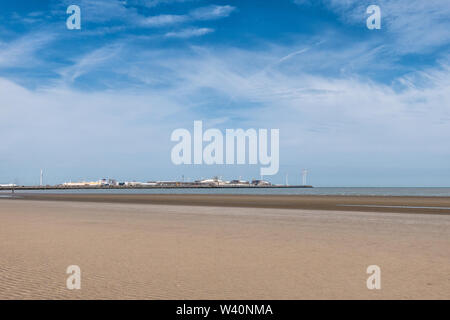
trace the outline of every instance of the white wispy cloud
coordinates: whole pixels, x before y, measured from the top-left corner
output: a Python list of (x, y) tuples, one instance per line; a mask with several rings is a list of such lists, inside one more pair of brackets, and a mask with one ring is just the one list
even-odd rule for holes
[(214, 32), (214, 29), (208, 28), (189, 28), (178, 31), (170, 32), (169, 32), (165, 34), (166, 37), (179, 38), (187, 38), (205, 35)]
[(159, 5), (163, 5), (179, 3), (198, 1), (199, 0), (126, 0), (126, 3), (132, 5), (139, 5), (144, 7), (151, 8), (155, 7)]
[[(158, 28), (193, 23), (197, 21), (203, 21), (214, 20), (228, 17), (236, 8), (229, 5), (209, 5), (191, 10), (183, 14), (160, 14), (152, 16), (148, 16), (139, 11), (136, 6), (153, 7), (163, 4), (172, 4), (182, 2), (195, 1), (193, 0), (158, 0), (152, 1), (130, 0), (126, 1), (122, 0), (81, 0), (76, 3), (81, 7), (81, 11), (83, 24), (90, 24), (88, 29), (83, 29), (83, 35), (97, 35), (120, 31), (121, 32), (131, 28)], [(59, 16), (64, 12), (68, 5), (72, 4), (72, 0), (65, 0), (56, 5), (51, 12), (55, 16)], [(24, 23), (31, 19), (36, 19), (36, 17), (27, 15), (23, 17), (16, 17)], [(107, 26), (103, 25), (108, 22)]]
[(56, 38), (55, 34), (47, 30), (44, 32), (33, 32), (25, 35), (10, 42), (0, 42), (0, 68), (12, 68), (29, 66), (39, 60), (39, 59), (35, 53), (44, 48)]
[(189, 16), (185, 15), (171, 15), (163, 14), (165, 15), (161, 15), (149, 17), (142, 19), (141, 24), (141, 25), (151, 27), (158, 27), (177, 24), (185, 22), (189, 20)]
[[(122, 0), (79, 0), (75, 3), (81, 8), (82, 20), (88, 22), (100, 23), (109, 22), (116, 20), (121, 21), (134, 21), (140, 17), (140, 15), (135, 8), (125, 6), (126, 2)], [(59, 15), (61, 10), (65, 12), (65, 10), (68, 6), (74, 4), (74, 1), (70, 0), (64, 0), (58, 7), (60, 11), (54, 13)]]
[(189, 15), (192, 19), (197, 20), (210, 20), (217, 19), (225, 17), (228, 17), (235, 9), (235, 7), (228, 5), (222, 5), (224, 6), (216, 5), (209, 5), (211, 6), (202, 7), (192, 10)]
[(375, 4), (380, 6), (382, 19), (382, 29), (386, 34), (385, 40), (392, 50), (400, 54), (404, 54), (418, 52), (428, 52), (439, 46), (445, 45), (450, 42), (450, 7), (447, 0), (398, 0), (394, 1), (386, 0), (379, 0), (375, 2), (368, 0), (321, 0), (317, 2), (305, 0), (294, 0), (294, 2), (300, 5), (310, 5), (321, 3), (340, 15), (342, 21), (364, 27), (368, 16), (365, 9), (370, 5)]
[(159, 27), (166, 26), (188, 22), (192, 22), (200, 20), (213, 20), (228, 17), (236, 8), (228, 5), (221, 6), (217, 5), (209, 5), (211, 6), (201, 7), (193, 10), (186, 14), (182, 15), (177, 15), (163, 14), (155, 16), (147, 17), (141, 20), (141, 25), (151, 27)]
[(63, 83), (69, 83), (74, 82), (76, 79), (85, 74), (101, 68), (109, 62), (114, 61), (118, 62), (113, 58), (118, 58), (122, 45), (120, 44), (113, 44), (102, 47), (86, 54), (76, 60), (73, 64), (68, 67), (62, 68), (57, 72), (61, 75), (61, 79)]

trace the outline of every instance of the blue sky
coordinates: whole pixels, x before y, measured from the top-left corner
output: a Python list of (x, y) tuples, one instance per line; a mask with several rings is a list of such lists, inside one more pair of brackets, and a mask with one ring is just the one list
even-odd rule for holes
[[(446, 0), (373, 1), (357, 0), (214, 1), (186, 0), (77, 0), (64, 1), (19, 0), (0, 3), (0, 183), (36, 184), (39, 180), (39, 169), (44, 167), (47, 184), (71, 180), (113, 177), (123, 180), (147, 180), (206, 177), (211, 176), (258, 178), (259, 166), (173, 166), (170, 159), (170, 133), (178, 127), (192, 130), (193, 120), (203, 120), (204, 127), (227, 128), (280, 128), (280, 173), (269, 180), (281, 184), (288, 173), (290, 183), (298, 182), (302, 167), (310, 170), (310, 183), (318, 186), (450, 186), (450, 3)], [(71, 3), (81, 7), (81, 30), (66, 30), (66, 9)], [(379, 5), (382, 13), (382, 30), (368, 30), (366, 9), (369, 4)]]

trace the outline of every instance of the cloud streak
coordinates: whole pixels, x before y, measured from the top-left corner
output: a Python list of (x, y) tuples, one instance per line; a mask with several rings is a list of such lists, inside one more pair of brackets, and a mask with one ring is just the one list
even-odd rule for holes
[(19, 68), (28, 66), (32, 66), (33, 63), (37, 61), (36, 53), (50, 44), (55, 38), (55, 34), (47, 30), (44, 32), (33, 32), (10, 42), (0, 42), (0, 68)]
[(188, 14), (182, 15), (175, 15), (163, 14), (155, 16), (148, 17), (141, 20), (141, 25), (149, 27), (161, 27), (184, 23), (190, 22), (201, 21), (214, 20), (224, 18), (229, 16), (236, 8), (228, 5), (221, 6), (217, 5), (209, 5), (211, 6), (202, 7), (192, 10)]
[(165, 34), (166, 37), (173, 38), (188, 38), (201, 36), (214, 32), (214, 29), (208, 28), (187, 28), (189, 29), (185, 29), (175, 32), (169, 32)]
[(366, 9), (370, 4), (376, 4), (380, 6), (382, 15), (382, 30), (388, 34), (390, 38), (388, 39), (391, 49), (400, 54), (406, 54), (420, 52), (428, 52), (434, 49), (450, 42), (450, 24), (448, 18), (450, 15), (450, 7), (447, 0), (431, 0), (427, 1), (417, 0), (399, 0), (395, 1), (385, 0), (380, 0), (375, 3), (370, 0), (322, 0), (318, 2), (313, 2), (306, 0), (295, 0), (294, 2), (300, 5), (311, 5), (320, 3), (339, 15), (342, 21), (350, 24), (364, 26), (367, 18)]

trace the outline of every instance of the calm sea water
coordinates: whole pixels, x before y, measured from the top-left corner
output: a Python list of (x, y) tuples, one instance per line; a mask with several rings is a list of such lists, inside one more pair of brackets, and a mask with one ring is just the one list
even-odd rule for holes
[[(391, 196), (431, 196), (450, 197), (450, 188), (406, 188), (402, 187), (394, 188), (388, 188), (380, 187), (376, 188), (346, 187), (319, 187), (313, 188), (260, 189), (242, 188), (244, 189), (152, 189), (124, 189), (98, 190), (50, 190), (16, 191), (17, 194), (24, 193), (50, 193), (75, 194), (80, 193), (97, 194), (189, 194), (259, 194), (282, 195), (358, 195)], [(10, 192), (1, 191), (0, 196), (7, 196)]]

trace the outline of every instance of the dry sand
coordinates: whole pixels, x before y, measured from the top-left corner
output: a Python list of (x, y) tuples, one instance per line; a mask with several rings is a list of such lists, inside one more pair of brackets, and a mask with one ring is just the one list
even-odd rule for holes
[[(18, 200), (0, 199), (0, 299), (297, 299), (450, 299), (450, 215), (393, 213), (297, 209), (251, 208), (125, 203)], [(66, 290), (66, 268), (70, 265), (79, 265), (82, 271), (82, 290)], [(368, 290), (366, 286), (366, 267), (374, 264), (381, 267), (382, 290)]]

